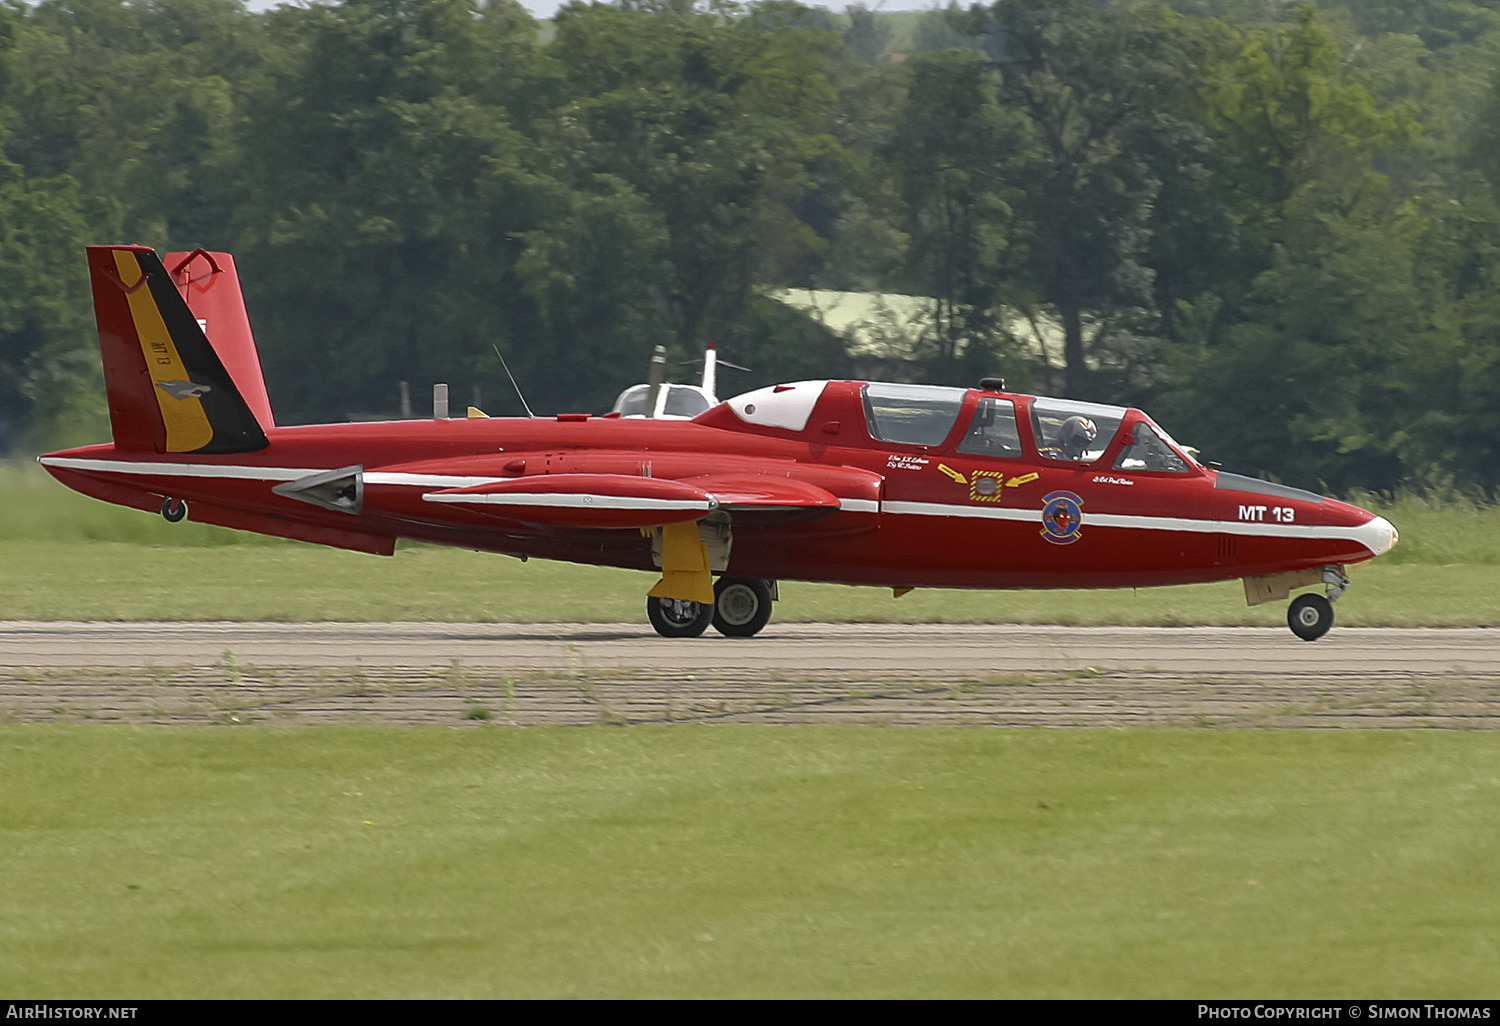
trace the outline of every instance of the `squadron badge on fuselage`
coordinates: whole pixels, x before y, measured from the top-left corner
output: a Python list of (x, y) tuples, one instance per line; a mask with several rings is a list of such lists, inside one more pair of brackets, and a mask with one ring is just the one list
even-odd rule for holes
[(1070, 544), (1079, 538), (1082, 521), (1081, 498), (1071, 491), (1059, 490), (1045, 495), (1042, 516), (1043, 529), (1041, 533), (1046, 540), (1055, 544)]

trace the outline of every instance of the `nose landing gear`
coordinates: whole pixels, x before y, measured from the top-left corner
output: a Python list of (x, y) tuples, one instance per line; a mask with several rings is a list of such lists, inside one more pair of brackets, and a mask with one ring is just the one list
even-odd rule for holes
[(1288, 608), (1288, 624), (1293, 633), (1304, 641), (1313, 641), (1325, 635), (1334, 623), (1333, 602), (1337, 600), (1348, 587), (1349, 582), (1343, 567), (1338, 565), (1328, 565), (1322, 569), (1322, 579), (1326, 587), (1325, 596), (1310, 592), (1297, 597)]
[(1325, 597), (1312, 592), (1300, 596), (1291, 603), (1288, 612), (1288, 626), (1302, 640), (1311, 641), (1323, 636), (1331, 627), (1334, 621), (1334, 614), (1332, 603)]

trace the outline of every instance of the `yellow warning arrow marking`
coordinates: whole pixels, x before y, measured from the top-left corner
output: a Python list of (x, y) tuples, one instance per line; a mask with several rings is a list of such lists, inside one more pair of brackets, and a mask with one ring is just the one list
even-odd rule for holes
[(961, 473), (952, 469), (945, 464), (940, 463), (937, 468), (959, 484), (967, 484), (968, 482), (965, 476)]
[(1014, 487), (1035, 481), (1039, 478), (1039, 474), (1035, 472), (1026, 475), (1012, 478), (1005, 482), (1007, 487)]

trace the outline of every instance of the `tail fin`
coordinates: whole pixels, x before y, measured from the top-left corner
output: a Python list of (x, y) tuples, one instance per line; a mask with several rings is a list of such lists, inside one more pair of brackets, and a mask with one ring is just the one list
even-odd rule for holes
[[(114, 438), (117, 448), (169, 452), (228, 453), (256, 451), (269, 445), (262, 425), (153, 250), (137, 246), (88, 247), (88, 257)], [(257, 365), (253, 376), (263, 400), (264, 391)], [(269, 423), (269, 402), (264, 405)]]
[(717, 402), (716, 386), (717, 353), (715, 342), (710, 341), (706, 345), (705, 350), (703, 371), (701, 387), (713, 401)]
[(192, 252), (168, 252), (163, 259), (171, 278), (263, 430), (275, 427), (269, 399), (234, 260), (231, 254), (198, 249)]

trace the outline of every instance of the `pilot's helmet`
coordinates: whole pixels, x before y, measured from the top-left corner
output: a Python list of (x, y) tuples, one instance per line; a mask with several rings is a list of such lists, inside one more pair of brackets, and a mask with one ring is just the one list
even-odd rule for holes
[(1060, 448), (1069, 459), (1079, 459), (1089, 448), (1091, 443), (1097, 438), (1098, 428), (1090, 418), (1075, 415), (1066, 419), (1061, 426), (1058, 437)]

